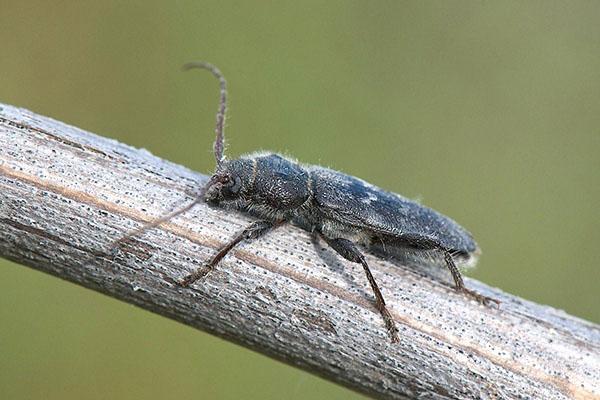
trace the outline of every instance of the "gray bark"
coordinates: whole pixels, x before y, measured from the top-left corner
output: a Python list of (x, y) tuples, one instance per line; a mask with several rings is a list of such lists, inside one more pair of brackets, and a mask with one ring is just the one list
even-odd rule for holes
[(206, 177), (142, 151), (22, 109), (0, 104), (0, 256), (95, 290), (219, 336), (377, 398), (404, 399), (487, 399), (491, 398), (590, 399), (600, 397), (600, 327), (547, 306), (535, 304), (467, 278), (467, 286), (502, 301), (499, 308), (482, 306), (453, 291), (449, 285), (372, 255), (366, 256), (400, 331), (400, 344), (391, 344), (360, 265), (345, 262), (297, 227), (284, 226), (256, 241), (239, 245), (213, 272), (190, 288), (179, 287), (175, 281), (199, 266), (220, 246), (252, 220), (246, 216), (201, 205), (110, 252), (110, 242), (131, 230), (191, 200)]

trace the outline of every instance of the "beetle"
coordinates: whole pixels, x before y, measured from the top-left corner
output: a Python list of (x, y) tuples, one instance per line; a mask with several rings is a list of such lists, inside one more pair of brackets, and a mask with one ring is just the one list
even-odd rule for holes
[(369, 249), (378, 247), (388, 254), (412, 252), (418, 261), (427, 262), (426, 254), (431, 259), (444, 263), (450, 272), (457, 290), (485, 304), (498, 301), (466, 288), (457, 265), (475, 263), (479, 249), (471, 234), (451, 219), (414, 201), (384, 190), (355, 177), (324, 167), (303, 164), (275, 153), (253, 153), (229, 160), (224, 155), (224, 124), (227, 107), (227, 83), (219, 69), (208, 62), (192, 62), (184, 65), (183, 70), (198, 68), (208, 70), (218, 79), (220, 86), (220, 97), (215, 129), (214, 154), (216, 161), (216, 170), (193, 202), (154, 221), (123, 237), (119, 241), (135, 236), (190, 209), (202, 201), (210, 205), (247, 213), (258, 218), (224, 245), (202, 266), (179, 281), (180, 285), (186, 287), (208, 274), (240, 241), (255, 239), (286, 223), (291, 223), (322, 238), (332, 249), (348, 261), (361, 264), (375, 297), (375, 304), (384, 322), (392, 342), (399, 342), (398, 329), (386, 305), (384, 298), (359, 246)]

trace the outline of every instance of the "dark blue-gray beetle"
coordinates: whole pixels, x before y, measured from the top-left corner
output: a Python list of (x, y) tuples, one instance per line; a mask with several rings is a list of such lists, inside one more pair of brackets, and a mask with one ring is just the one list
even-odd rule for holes
[(401, 196), (381, 189), (361, 180), (327, 168), (300, 164), (296, 161), (274, 153), (255, 153), (232, 160), (224, 159), (224, 123), (226, 108), (226, 82), (220, 71), (213, 65), (203, 62), (185, 64), (184, 69), (200, 68), (209, 70), (220, 81), (220, 99), (215, 132), (214, 152), (217, 164), (215, 172), (194, 202), (155, 221), (126, 236), (131, 237), (186, 211), (201, 201), (228, 209), (242, 211), (259, 218), (238, 234), (199, 269), (180, 280), (181, 285), (188, 286), (211, 271), (234, 246), (245, 239), (255, 239), (287, 221), (318, 235), (345, 259), (362, 265), (375, 296), (376, 305), (384, 320), (392, 342), (398, 342), (398, 330), (366, 261), (356, 244), (370, 248), (376, 246), (397, 252), (427, 253), (430, 260), (436, 258), (444, 263), (452, 274), (456, 289), (484, 303), (495, 301), (466, 288), (456, 264), (473, 263), (479, 250), (471, 235), (454, 221), (433, 210)]

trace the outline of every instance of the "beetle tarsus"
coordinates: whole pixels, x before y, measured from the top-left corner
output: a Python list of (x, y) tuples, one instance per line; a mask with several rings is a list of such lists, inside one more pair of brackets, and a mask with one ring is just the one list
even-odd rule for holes
[(458, 288), (458, 290), (470, 297), (476, 300), (480, 303), (487, 306), (492, 306), (490, 305), (495, 304), (499, 309), (499, 307), (501, 303), (499, 300), (481, 294), (475, 291), (468, 289), (467, 288), (463, 286), (462, 288)]
[(183, 279), (178, 280), (178, 284), (183, 287), (188, 287), (195, 282), (200, 279), (204, 277), (209, 273), (215, 268), (207, 264), (200, 268), (199, 268), (191, 273), (182, 278)]

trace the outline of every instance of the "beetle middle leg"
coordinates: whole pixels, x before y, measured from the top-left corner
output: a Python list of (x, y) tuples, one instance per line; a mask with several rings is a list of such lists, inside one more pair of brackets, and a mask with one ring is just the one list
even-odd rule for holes
[(214, 269), (219, 262), (239, 243), (244, 240), (251, 239), (256, 239), (273, 229), (283, 224), (283, 222), (274, 222), (266, 220), (258, 220), (248, 226), (231, 240), (220, 248), (212, 258), (201, 267), (189, 274), (179, 281), (179, 284), (184, 287), (191, 285), (192, 283), (205, 276)]
[(320, 236), (339, 254), (346, 259), (352, 262), (359, 263), (362, 265), (375, 296), (377, 308), (383, 319), (393, 344), (399, 342), (398, 329), (386, 305), (382, 294), (378, 286), (363, 255), (358, 249), (354, 243), (346, 239), (342, 238), (332, 239), (327, 237), (321, 233)]

